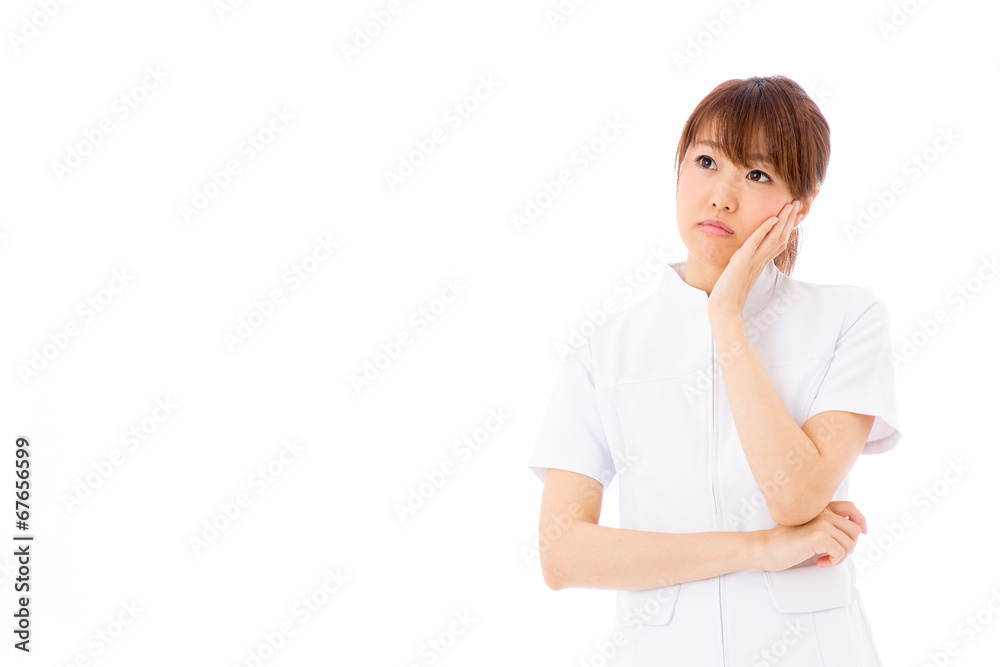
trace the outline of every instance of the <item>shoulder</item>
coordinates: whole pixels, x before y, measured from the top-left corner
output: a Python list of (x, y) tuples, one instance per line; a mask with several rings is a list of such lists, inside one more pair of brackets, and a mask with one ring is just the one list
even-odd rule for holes
[(748, 334), (764, 364), (803, 364), (810, 359), (830, 359), (839, 345), (843, 344), (849, 334), (852, 340), (867, 340), (872, 337), (884, 338), (888, 323), (888, 314), (884, 304), (877, 294), (868, 287), (841, 283), (825, 284), (806, 281), (779, 274), (775, 290), (764, 303), (744, 315)]
[(886, 304), (875, 291), (866, 286), (839, 283), (833, 284), (815, 283), (780, 274), (777, 297), (782, 299), (803, 318), (813, 322), (838, 323), (841, 330), (849, 326), (863, 315), (870, 317), (888, 318), (888, 310)]
[(655, 324), (661, 322), (665, 311), (658, 292), (654, 290), (640, 299), (628, 305), (613, 313), (609, 314), (604, 324), (591, 337), (593, 346), (598, 349), (619, 344), (625, 336), (633, 336)]
[(634, 366), (636, 361), (649, 358), (650, 346), (670, 335), (671, 327), (670, 308), (665, 308), (656, 290), (642, 298), (607, 315), (604, 320), (579, 338), (572, 351), (599, 385), (606, 385), (620, 375), (623, 368)]

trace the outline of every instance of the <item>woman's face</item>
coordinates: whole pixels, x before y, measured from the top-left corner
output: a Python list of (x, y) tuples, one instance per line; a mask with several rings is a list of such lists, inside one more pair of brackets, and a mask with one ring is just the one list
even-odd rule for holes
[[(727, 159), (719, 148), (713, 145), (714, 135), (703, 133), (689, 146), (680, 166), (677, 188), (677, 218), (680, 235), (690, 254), (702, 263), (725, 267), (734, 253), (753, 232), (768, 219), (778, 215), (783, 206), (794, 200), (787, 184), (781, 180), (773, 166), (763, 157), (754, 160), (747, 169), (741, 169)], [(719, 221), (732, 232), (727, 234), (703, 222), (712, 219)], [(808, 211), (808, 202), (803, 201), (801, 211), (794, 224), (798, 225)]]

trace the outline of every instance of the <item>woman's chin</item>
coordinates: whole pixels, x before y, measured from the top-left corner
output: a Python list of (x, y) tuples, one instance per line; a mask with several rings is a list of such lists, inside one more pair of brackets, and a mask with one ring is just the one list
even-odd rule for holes
[(727, 239), (722, 239), (705, 235), (707, 238), (685, 239), (685, 244), (688, 250), (689, 255), (704, 264), (719, 266), (726, 266), (729, 262), (734, 252), (733, 248), (727, 244), (723, 246), (723, 242)]

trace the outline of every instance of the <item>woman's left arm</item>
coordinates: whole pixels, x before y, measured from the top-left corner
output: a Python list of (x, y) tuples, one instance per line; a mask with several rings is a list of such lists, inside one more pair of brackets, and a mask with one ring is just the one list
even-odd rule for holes
[(783, 525), (799, 525), (814, 519), (829, 503), (863, 449), (875, 416), (839, 411), (825, 411), (812, 416), (800, 428), (791, 417), (773, 386), (747, 332), (742, 315), (747, 296), (764, 266), (784, 250), (799, 209), (797, 201), (785, 206), (778, 215), (763, 222), (734, 254), (713, 287), (708, 299), (708, 317), (721, 362), (721, 370), (734, 421), (748, 464), (763, 494), (773, 520)]
[(828, 505), (860, 454), (874, 421), (874, 416), (840, 411), (825, 411), (812, 416), (800, 428), (792, 418), (775, 389), (752, 343), (740, 313), (721, 311), (710, 316), (711, 327), (719, 353), (721, 372), (738, 434), (748, 463), (775, 522), (784, 525), (800, 525), (813, 519)]

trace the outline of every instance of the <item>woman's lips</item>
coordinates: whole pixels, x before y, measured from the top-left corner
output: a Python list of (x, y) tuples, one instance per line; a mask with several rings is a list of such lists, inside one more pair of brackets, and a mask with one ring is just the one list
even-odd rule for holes
[(734, 232), (728, 231), (721, 226), (721, 224), (714, 221), (705, 221), (699, 224), (699, 229), (703, 232), (710, 235), (718, 237), (726, 237), (732, 235)]

